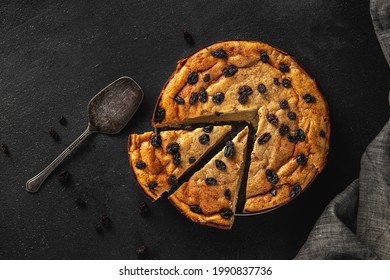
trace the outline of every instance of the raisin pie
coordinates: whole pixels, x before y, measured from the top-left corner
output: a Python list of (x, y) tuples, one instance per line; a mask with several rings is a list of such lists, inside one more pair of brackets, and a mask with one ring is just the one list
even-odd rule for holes
[(128, 154), (131, 167), (139, 184), (146, 195), (153, 201), (159, 198), (165, 192), (170, 190), (171, 186), (175, 184), (180, 177), (214, 147), (218, 144), (231, 129), (231, 125), (217, 126), (208, 125), (203, 128), (199, 128), (192, 130), (178, 130), (164, 131), (159, 133), (149, 132), (142, 134), (130, 134), (128, 140)]
[(248, 134), (248, 127), (246, 127), (231, 141), (227, 142), (223, 150), (218, 153), (201, 169), (192, 175), (188, 182), (183, 183), (168, 199), (188, 218), (198, 223), (225, 229), (230, 229), (233, 223), (239, 188), (243, 174), (246, 153)]
[(156, 105), (152, 122), (153, 126), (160, 128), (168, 127), (173, 128), (192, 123), (214, 123), (230, 121), (248, 121), (256, 130), (256, 139), (251, 154), (248, 180), (246, 187), (246, 198), (244, 212), (259, 212), (275, 208), (293, 199), (303, 191), (324, 168), (329, 146), (330, 127), (328, 107), (325, 99), (319, 90), (314, 79), (287, 53), (267, 44), (253, 41), (223, 41), (209, 46), (178, 62), (176, 69), (162, 89)]

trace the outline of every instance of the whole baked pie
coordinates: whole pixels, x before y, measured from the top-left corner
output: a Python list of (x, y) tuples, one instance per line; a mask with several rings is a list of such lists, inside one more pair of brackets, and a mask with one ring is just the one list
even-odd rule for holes
[(209, 46), (178, 62), (176, 69), (164, 86), (157, 101), (152, 122), (153, 126), (160, 129), (175, 128), (190, 124), (200, 124), (228, 122), (234, 126), (235, 122), (246, 121), (256, 129), (255, 141), (251, 149), (249, 172), (245, 190), (246, 194), (245, 205), (243, 211), (249, 213), (266, 211), (284, 204), (300, 194), (324, 168), (329, 147), (330, 129), (328, 107), (325, 99), (319, 90), (314, 79), (287, 53), (264, 43), (252, 41), (222, 41)]

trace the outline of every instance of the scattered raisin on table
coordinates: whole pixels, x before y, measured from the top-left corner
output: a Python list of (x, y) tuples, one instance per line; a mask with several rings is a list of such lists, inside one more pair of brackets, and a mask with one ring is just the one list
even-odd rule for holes
[(70, 176), (70, 174), (66, 169), (65, 171), (61, 172), (58, 177), (59, 181), (61, 182), (59, 183), (66, 184), (70, 181), (71, 174)]
[(95, 230), (100, 234), (103, 234), (104, 228), (103, 230), (103, 226), (99, 223), (98, 222), (95, 226)]
[(9, 155), (10, 154), (9, 149), (7, 145), (3, 143), (1, 143), (0, 146), (1, 151), (6, 155)]
[(59, 118), (59, 123), (64, 126), (67, 125), (67, 121), (65, 117), (63, 116), (61, 116), (60, 120)]
[(218, 49), (216, 50), (212, 52), (211, 51), (211, 55), (217, 58), (227, 58), (227, 53), (222, 49)]
[(210, 140), (210, 136), (207, 134), (201, 134), (203, 135), (199, 136), (199, 142), (203, 145), (204, 145), (208, 144)]
[(55, 141), (59, 141), (60, 139), (60, 137), (56, 131), (52, 128), (49, 129), (49, 134)]
[(224, 156), (227, 158), (232, 157), (234, 153), (234, 144), (230, 139), (229, 142), (228, 140), (224, 149)]
[(85, 201), (86, 200), (80, 199), (82, 198), (78, 198), (76, 199), (75, 200), (75, 204), (80, 207), (83, 208), (85, 208), (87, 205)]
[(103, 227), (109, 230), (110, 228), (111, 230), (112, 225), (112, 221), (107, 215), (103, 215), (101, 218), (100, 223)]
[(193, 37), (190, 32), (186, 31), (183, 32), (183, 33), (185, 41), (189, 44), (192, 45), (194, 44), (194, 40)]

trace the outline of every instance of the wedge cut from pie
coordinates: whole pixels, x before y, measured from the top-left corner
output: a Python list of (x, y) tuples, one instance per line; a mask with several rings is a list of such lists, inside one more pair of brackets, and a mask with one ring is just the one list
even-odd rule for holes
[(212, 226), (223, 229), (230, 229), (233, 223), (239, 189), (243, 175), (246, 154), (248, 134), (248, 127), (245, 127), (232, 141), (228, 141), (224, 149), (217, 154), (201, 169), (192, 175), (188, 182), (183, 183), (173, 194), (169, 196), (169, 200), (187, 217), (193, 221), (202, 224)]
[(230, 125), (216, 126), (209, 125), (202, 128), (197, 128), (193, 130), (179, 130), (163, 131), (157, 134), (153, 132), (147, 132), (143, 134), (131, 134), (128, 138), (128, 155), (131, 167), (140, 186), (144, 193), (153, 201), (159, 198), (164, 192), (169, 191), (181, 176), (205, 155), (216, 145), (217, 145), (232, 128)]
[(237, 40), (218, 42), (206, 47), (179, 61), (175, 70), (164, 86), (157, 101), (152, 121), (153, 127), (164, 128), (172, 128), (191, 123), (216, 123), (228, 121), (246, 121), (256, 129), (256, 140), (251, 156), (244, 211), (250, 213), (268, 211), (286, 203), (304, 191), (325, 166), (329, 148), (330, 130), (329, 114), (327, 102), (319, 90), (315, 81), (297, 62), (291, 55), (268, 44), (252, 41)]

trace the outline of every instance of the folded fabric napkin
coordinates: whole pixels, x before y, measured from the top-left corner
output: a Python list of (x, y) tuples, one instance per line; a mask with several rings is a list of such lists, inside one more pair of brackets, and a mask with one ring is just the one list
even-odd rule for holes
[[(390, 119), (377, 137), (370, 143), (362, 157), (359, 177), (341, 193), (332, 200), (318, 220), (308, 238), (295, 259), (390, 259)], [(370, 11), (376, 33), (387, 61), (390, 66), (390, 0), (371, 0)]]

